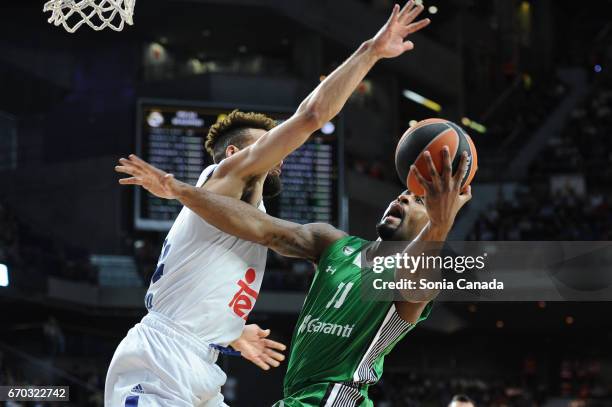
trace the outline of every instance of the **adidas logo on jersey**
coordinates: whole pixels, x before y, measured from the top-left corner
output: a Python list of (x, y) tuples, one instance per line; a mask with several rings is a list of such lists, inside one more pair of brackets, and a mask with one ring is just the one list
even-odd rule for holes
[(144, 391), (141, 385), (142, 384), (139, 384), (135, 386), (131, 389), (131, 392), (136, 393), (144, 393)]
[(346, 338), (350, 337), (353, 329), (355, 325), (342, 325), (333, 323), (323, 322), (318, 319), (320, 318), (314, 318), (313, 319), (311, 315), (307, 315), (302, 322), (298, 330), (298, 334), (307, 333), (320, 333), (332, 335)]

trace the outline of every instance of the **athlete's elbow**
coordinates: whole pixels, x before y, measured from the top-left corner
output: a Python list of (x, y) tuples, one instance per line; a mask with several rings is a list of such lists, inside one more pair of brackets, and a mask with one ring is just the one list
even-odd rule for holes
[(300, 113), (300, 119), (304, 126), (313, 132), (321, 128), (324, 124), (324, 114), (319, 104), (315, 102), (310, 102), (312, 103), (308, 103)]
[(264, 224), (257, 219), (252, 219), (248, 226), (249, 233), (248, 240), (258, 244), (269, 248), (271, 243), (273, 239), (273, 235), (268, 228), (266, 228)]

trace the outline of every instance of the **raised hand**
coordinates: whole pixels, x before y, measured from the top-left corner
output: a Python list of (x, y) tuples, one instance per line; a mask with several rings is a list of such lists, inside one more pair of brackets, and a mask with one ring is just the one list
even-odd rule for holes
[(455, 174), (452, 174), (452, 165), (448, 146), (444, 146), (441, 152), (442, 156), (442, 169), (440, 175), (437, 171), (429, 151), (425, 151), (424, 154), (431, 180), (427, 180), (419, 171), (415, 165), (412, 165), (410, 171), (415, 173), (414, 174), (425, 190), (424, 203), (432, 225), (441, 226), (450, 229), (458, 212), (471, 198), (471, 187), (469, 186), (462, 188), (462, 183), (468, 168), (468, 161), (466, 151), (462, 154), (460, 163)]
[(391, 58), (396, 57), (414, 48), (414, 43), (409, 40), (404, 40), (407, 36), (422, 29), (427, 26), (430, 22), (429, 18), (422, 19), (416, 22), (413, 22), (424, 9), (423, 5), (416, 5), (414, 0), (409, 0), (401, 10), (399, 5), (396, 4), (389, 19), (372, 40), (373, 51), (381, 58)]
[(116, 172), (127, 174), (132, 176), (128, 178), (123, 178), (118, 181), (122, 185), (139, 185), (158, 197), (168, 199), (176, 199), (179, 191), (185, 184), (175, 179), (173, 175), (165, 172), (151, 165), (133, 154), (128, 159), (122, 158), (119, 161), (120, 165), (115, 167)]
[(283, 354), (277, 351), (284, 351), (287, 347), (283, 344), (266, 338), (271, 334), (269, 329), (264, 330), (255, 324), (250, 324), (245, 326), (240, 337), (229, 345), (241, 352), (241, 356), (250, 361), (259, 367), (264, 370), (268, 370), (272, 367), (278, 367), (285, 358)]

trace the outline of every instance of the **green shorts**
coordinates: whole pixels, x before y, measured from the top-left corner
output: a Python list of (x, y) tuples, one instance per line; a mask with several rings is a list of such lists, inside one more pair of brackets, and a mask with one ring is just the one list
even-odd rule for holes
[(275, 403), (272, 407), (305, 407), (326, 406), (331, 407), (335, 406), (350, 407), (372, 407), (373, 403), (369, 400), (367, 387), (363, 386), (357, 386), (351, 383), (317, 383), (305, 387), (295, 392), (288, 397)]

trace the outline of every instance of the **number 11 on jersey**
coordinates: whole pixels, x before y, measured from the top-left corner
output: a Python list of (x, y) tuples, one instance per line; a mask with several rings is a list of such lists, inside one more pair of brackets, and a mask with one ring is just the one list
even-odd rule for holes
[[(331, 300), (327, 303), (326, 308), (330, 308), (333, 303), (333, 307), (337, 309), (341, 307), (345, 300), (349, 292), (353, 286), (353, 282), (345, 283), (343, 282), (339, 284), (335, 293)], [(336, 300), (337, 296), (339, 298)]]

